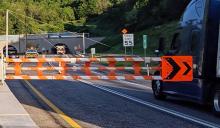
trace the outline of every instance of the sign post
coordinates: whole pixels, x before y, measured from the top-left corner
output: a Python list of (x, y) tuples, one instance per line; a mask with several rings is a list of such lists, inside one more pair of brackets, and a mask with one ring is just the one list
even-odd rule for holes
[(6, 13), (6, 51), (5, 49), (6, 53), (6, 58), (8, 58), (8, 50), (9, 36), (8, 38), (9, 30), (9, 11), (7, 8)]
[(126, 48), (129, 47), (134, 47), (134, 34), (123, 34), (123, 45), (125, 48), (125, 55), (126, 53)]
[(147, 35), (143, 35), (143, 48), (146, 49), (147, 49), (147, 45), (148, 37)]
[(96, 49), (95, 48), (91, 48), (91, 51), (92, 59), (96, 53)]
[[(148, 36), (147, 35), (143, 35), (143, 44), (144, 52), (144, 56), (145, 60), (144, 58), (145, 62), (145, 67), (146, 65), (146, 52), (147, 46)], [(148, 68), (148, 65), (147, 66)], [(148, 74), (149, 74), (149, 73), (148, 72)]]
[(82, 38), (83, 36), (83, 53), (85, 56), (86, 53), (86, 51), (85, 48), (86, 50), (85, 46), (86, 48), (85, 43), (85, 34), (84, 32)]

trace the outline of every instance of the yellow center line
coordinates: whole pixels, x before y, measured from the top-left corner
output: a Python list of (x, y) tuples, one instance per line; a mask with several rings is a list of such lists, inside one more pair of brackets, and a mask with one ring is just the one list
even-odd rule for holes
[(26, 80), (24, 80), (27, 85), (34, 91), (34, 94), (35, 92), (37, 96), (43, 100), (41, 101), (44, 101), (51, 109), (57, 113), (58, 113), (58, 115), (66, 121), (71, 127), (76, 128), (81, 128), (81, 126), (75, 122), (72, 118), (68, 116), (62, 111), (57, 107), (50, 101), (41, 93), (29, 82)]

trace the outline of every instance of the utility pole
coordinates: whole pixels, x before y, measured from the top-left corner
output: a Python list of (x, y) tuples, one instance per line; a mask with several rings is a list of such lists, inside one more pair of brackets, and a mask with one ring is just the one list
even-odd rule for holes
[(9, 40), (8, 35), (9, 31), (8, 33), (9, 29), (8, 31), (9, 23), (8, 22), (9, 14), (9, 10), (7, 8), (6, 13), (6, 58), (8, 58), (8, 46)]
[(1, 69), (0, 68), (1, 76), (1, 84), (5, 83), (4, 82), (4, 59), (3, 54), (4, 56), (3, 52), (3, 48), (1, 51), (1, 63), (0, 61)]
[(28, 9), (27, 0), (25, 2), (25, 52), (27, 49), (27, 13)]
[(21, 53), (21, 38), (19, 33), (19, 53)]
[(86, 54), (85, 45), (85, 33), (83, 33), (83, 54)]

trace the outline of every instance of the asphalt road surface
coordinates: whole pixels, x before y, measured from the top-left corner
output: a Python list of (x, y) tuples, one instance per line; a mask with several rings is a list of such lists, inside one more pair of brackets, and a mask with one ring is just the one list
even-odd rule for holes
[[(55, 105), (75, 121), (82, 127), (105, 127), (114, 128), (112, 127), (121, 128), (125, 127), (138, 128), (148, 128), (181, 127), (185, 128), (202, 127), (208, 127), (200, 123), (203, 121), (208, 124), (210, 123), (210, 126), (217, 127), (220, 123), (220, 119), (213, 116), (208, 108), (184, 101), (169, 98), (165, 101), (160, 101), (154, 100), (150, 87), (150, 83), (148, 82), (134, 84), (135, 81), (128, 82), (120, 81), (92, 81), (93, 84), (131, 96), (141, 100), (155, 104), (161, 107), (164, 107), (177, 112), (183, 113), (194, 118), (198, 118), (202, 121), (199, 123), (185, 119), (182, 117), (171, 114), (148, 106), (140, 103), (100, 89), (88, 83), (77, 81), (36, 81), (34, 80), (29, 82)], [(42, 101), (34, 93), (26, 84), (25, 82), (17, 80), (7, 81), (10, 88), (39, 127), (70, 127), (70, 125), (61, 118)]]
[(212, 115), (211, 108), (203, 106), (179, 99), (169, 97), (164, 101), (159, 101), (154, 99), (152, 94), (150, 81), (122, 81), (124, 80), (110, 81), (105, 80), (93, 81), (84, 80), (78, 81), (66, 81), (46, 80), (42, 81), (36, 80), (27, 81), (19, 80), (9, 80), (11, 81), (6, 81), (12, 91), (27, 111), (38, 126), (43, 128), (46, 127), (56, 128), (61, 127), (72, 127), (70, 126), (93, 128), (99, 127), (110, 128), (178, 128), (218, 127), (220, 127), (220, 119)]

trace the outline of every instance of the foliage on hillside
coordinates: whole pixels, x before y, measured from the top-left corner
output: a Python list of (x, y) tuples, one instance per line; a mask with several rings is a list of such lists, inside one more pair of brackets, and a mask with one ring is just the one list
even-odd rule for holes
[[(68, 5), (71, 3), (71, 0), (3, 0), (5, 1), (0, 1), (0, 20), (1, 32), (3, 35), (5, 28), (5, 15), (6, 9), (12, 10), (11, 11), (9, 16), (10, 18), (9, 22), (10, 28), (10, 34), (14, 34), (23, 33), (27, 30), (25, 30), (25, 24), (24, 26), (25, 19), (24, 15), (26, 15), (34, 19), (41, 21), (42, 22), (37, 22), (29, 18), (27, 18), (28, 32), (28, 33), (32, 33), (34, 31), (59, 31), (64, 29), (64, 25), (63, 22), (67, 21), (71, 21), (75, 20), (74, 12), (71, 6)], [(52, 27), (46, 24), (46, 23), (51, 24), (58, 26), (59, 27)]]
[(189, 2), (191, 0), (125, 0), (127, 1), (123, 1), (119, 4), (113, 6), (103, 13), (97, 17), (90, 19), (89, 22), (88, 31), (90, 31), (91, 26), (96, 28), (96, 31), (92, 31), (92, 33), (98, 34), (102, 34), (109, 30), (115, 32), (116, 33), (120, 33), (121, 29), (126, 28), (131, 32), (137, 32), (145, 29), (152, 26), (156, 26), (159, 25), (179, 19), (186, 6)]
[[(72, 31), (76, 30), (94, 32), (90, 27), (100, 29), (94, 34), (102, 34), (103, 32), (97, 33), (101, 30), (105, 30), (106, 27), (111, 27), (111, 32), (118, 32), (119, 29), (126, 27), (132, 32), (141, 30), (152, 25), (156, 25), (179, 18), (181, 13), (185, 6), (190, 0), (2, 0), (0, 3), (0, 26), (1, 28), (0, 33), (4, 35), (5, 27), (5, 13), (6, 9), (12, 10), (14, 15), (10, 14), (10, 34), (16, 34), (23, 33), (26, 31), (24, 23), (25, 21), (24, 14), (39, 21), (37, 22), (29, 18), (27, 20), (28, 29), (28, 33), (40, 32), (44, 31), (47, 32), (62, 31), (65, 29)], [(90, 23), (94, 23), (96, 24), (87, 25), (88, 21)], [(58, 26), (53, 28), (52, 25)]]
[[(172, 22), (157, 26), (154, 26), (150, 27), (147, 29), (137, 32), (134, 33), (134, 41), (135, 45), (133, 48), (133, 54), (142, 56), (144, 55), (143, 42), (143, 35), (148, 35), (148, 47), (146, 51), (146, 52), (148, 56), (152, 56), (155, 55), (154, 52), (154, 50), (158, 49), (159, 42), (159, 38), (162, 37), (163, 37), (165, 42), (164, 42), (166, 46), (165, 49), (165, 51), (169, 49), (170, 44), (176, 29), (177, 29), (178, 25), (178, 22), (176, 21), (172, 21)], [(98, 54), (99, 53), (106, 53), (124, 54), (124, 50), (125, 50), (122, 43), (122, 34), (115, 34), (107, 36), (103, 42), (104, 43), (110, 46), (108, 47), (98, 44), (91, 46), (88, 50), (88, 52), (90, 52), (90, 48), (95, 47)], [(127, 54), (131, 55), (132, 54), (132, 50), (131, 48), (127, 48)]]
[[(18, 34), (28, 32), (28, 33), (45, 32), (49, 32), (64, 31), (65, 28), (71, 28), (67, 30), (71, 30), (72, 26), (84, 23), (89, 17), (96, 16), (103, 13), (106, 9), (111, 7), (116, 4), (119, 4), (121, 0), (64, 0), (1, 0), (0, 3), (0, 34), (4, 34), (5, 29), (5, 25), (6, 9), (10, 9), (9, 21), (9, 25), (10, 34)], [(25, 20), (28, 27), (28, 29), (26, 29), (24, 24)], [(25, 19), (25, 15), (31, 18)]]
[[(135, 47), (134, 52), (139, 53), (144, 53), (139, 49), (142, 49), (142, 34), (148, 34), (150, 39), (149, 45), (150, 49), (148, 53), (152, 55), (154, 49), (156, 49), (159, 37), (162, 36), (166, 38), (166, 43), (169, 44), (177, 26), (177, 22), (180, 18), (186, 6), (190, 0), (180, 0), (182, 1), (174, 0), (148, 0), (132, 1), (127, 0), (116, 6), (114, 6), (107, 11), (97, 17), (92, 19), (88, 22), (87, 26), (83, 26), (84, 31), (86, 30), (96, 35), (103, 35), (107, 38), (102, 42), (111, 46), (109, 47), (103, 46), (98, 44), (92, 47), (96, 47), (98, 52), (106, 51), (110, 51), (116, 53), (123, 53), (122, 41), (121, 30), (126, 27), (129, 31), (129, 33), (134, 33), (136, 39), (135, 43), (137, 44)], [(155, 29), (154, 30), (155, 26), (160, 26), (160, 29)], [(138, 2), (143, 3), (138, 5)]]

